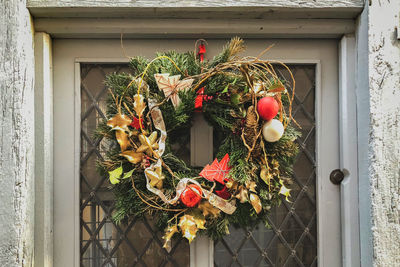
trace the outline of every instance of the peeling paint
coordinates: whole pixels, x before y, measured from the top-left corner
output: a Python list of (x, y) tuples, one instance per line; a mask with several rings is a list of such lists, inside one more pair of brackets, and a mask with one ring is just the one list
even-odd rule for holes
[(370, 118), (369, 149), (370, 165), (369, 169), (371, 186), (372, 222), (372, 229), (375, 266), (400, 266), (400, 147), (400, 48), (400, 44), (396, 36), (396, 27), (399, 19), (400, 1), (383, 1), (372, 1), (369, 10), (369, 50)]
[(34, 94), (33, 29), (31, 19), (24, 0), (9, 0), (0, 4), (0, 111), (2, 115), (0, 119), (0, 198), (1, 202), (0, 209), (0, 266), (12, 267), (17, 266), (33, 266), (33, 246), (34, 198), (34, 119), (33, 115), (34, 107)]

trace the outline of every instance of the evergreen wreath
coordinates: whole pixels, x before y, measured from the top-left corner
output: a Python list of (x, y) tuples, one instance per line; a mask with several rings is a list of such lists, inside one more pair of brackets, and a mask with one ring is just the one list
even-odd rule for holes
[[(293, 161), (299, 149), (294, 140), (300, 135), (290, 124), (293, 120), (291, 111), (294, 94), (294, 79), (289, 83), (278, 77), (274, 66), (281, 65), (291, 73), (287, 66), (280, 62), (252, 57), (240, 58), (236, 56), (245, 49), (243, 39), (233, 38), (216, 57), (209, 61), (198, 60), (195, 52), (178, 53), (174, 51), (159, 53), (151, 62), (142, 57), (131, 58), (130, 64), (133, 74), (109, 74), (105, 81), (110, 90), (107, 102), (107, 117), (96, 130), (96, 134), (110, 141), (111, 145), (104, 160), (99, 163), (99, 170), (104, 175), (108, 175), (116, 200), (116, 210), (112, 218), (118, 223), (131, 217), (141, 217), (149, 214), (157, 218), (156, 225), (164, 231), (165, 248), (169, 249), (172, 237), (179, 233), (191, 242), (199, 232), (216, 240), (229, 233), (228, 226), (247, 227), (263, 222), (267, 225), (266, 213), (284, 198), (289, 202), (290, 191), (289, 187)], [(213, 128), (219, 144), (214, 162), (202, 168), (189, 166), (181, 159), (175, 155), (171, 145), (186, 137), (186, 130), (190, 128), (194, 112), (200, 110)]]

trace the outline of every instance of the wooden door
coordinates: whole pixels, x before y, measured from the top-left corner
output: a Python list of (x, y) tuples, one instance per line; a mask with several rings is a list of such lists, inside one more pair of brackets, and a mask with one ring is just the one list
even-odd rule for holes
[[(276, 45), (263, 57), (281, 60), (289, 64), (296, 77), (296, 93), (294, 116), (301, 126), (303, 135), (299, 140), (301, 151), (296, 161), (293, 179), (292, 203), (283, 202), (281, 206), (273, 209), (269, 217), (270, 224), (269, 229), (261, 225), (253, 229), (231, 229), (231, 234), (215, 244), (204, 237), (190, 246), (183, 240), (169, 253), (162, 249), (161, 233), (156, 231), (151, 219), (130, 221), (127, 225), (115, 225), (110, 218), (113, 207), (112, 194), (108, 191), (108, 180), (95, 172), (95, 161), (102, 155), (105, 144), (91, 135), (99, 120), (104, 114), (103, 100), (106, 92), (102, 82), (106, 74), (115, 71), (127, 71), (127, 60), (122, 51), (119, 40), (66, 40), (54, 40), (54, 175), (54, 246), (55, 266), (213, 266), (325, 266), (340, 266), (341, 259), (340, 242), (340, 203), (339, 188), (329, 183), (329, 172), (339, 166), (338, 95), (338, 57), (336, 40), (284, 40), (252, 39), (246, 40), (247, 48), (246, 55), (256, 55), (272, 43)], [(205, 126), (201, 116), (197, 116), (194, 128), (188, 134), (188, 142), (181, 145), (181, 156), (200, 166), (213, 159), (213, 130)], [(194, 49), (194, 39), (138, 39), (123, 41), (128, 56), (142, 55), (152, 59), (156, 51), (174, 50), (183, 51)], [(227, 40), (219, 39), (210, 39), (207, 54), (210, 58), (220, 50)], [(282, 76), (288, 75), (282, 70)]]

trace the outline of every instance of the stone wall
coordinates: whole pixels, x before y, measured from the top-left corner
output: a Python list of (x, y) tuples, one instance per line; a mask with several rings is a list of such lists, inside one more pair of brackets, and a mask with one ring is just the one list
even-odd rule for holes
[(26, 6), (26, 0), (8, 0), (0, 2), (0, 133), (0, 266), (12, 267), (17, 266), (33, 266), (34, 240), (33, 222), (34, 218), (34, 97), (34, 73), (33, 30), (30, 16)]
[(369, 8), (369, 28), (368, 32), (369, 44), (369, 77), (370, 99), (370, 112), (369, 155), (370, 165), (369, 172), (371, 185), (372, 215), (372, 229), (374, 253), (374, 266), (400, 266), (400, 40), (397, 40), (397, 34), (396, 29), (399, 25), (400, 1), (386, 0), (371, 0)]

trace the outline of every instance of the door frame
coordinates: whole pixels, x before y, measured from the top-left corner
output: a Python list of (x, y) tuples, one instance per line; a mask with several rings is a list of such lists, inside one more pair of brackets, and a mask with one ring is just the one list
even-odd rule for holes
[[(358, 204), (358, 195), (353, 192), (358, 192), (357, 155), (357, 140), (354, 143), (354, 136), (357, 139), (357, 131), (355, 122), (357, 118), (355, 110), (356, 104), (355, 90), (356, 86), (353, 78), (356, 72), (355, 59), (355, 47), (354, 36), (350, 33), (354, 32), (354, 25), (349, 30), (350, 20), (339, 20), (344, 22), (339, 30), (336, 21), (330, 26), (337, 26), (335, 36), (345, 33), (348, 34), (341, 37), (341, 46), (339, 52), (339, 92), (341, 101), (348, 100), (345, 105), (340, 105), (341, 116), (349, 119), (341, 123), (340, 128), (341, 145), (340, 150), (341, 168), (347, 170), (346, 174), (345, 183), (341, 185), (342, 221), (342, 258), (343, 266), (360, 266), (359, 237)], [(40, 98), (47, 97), (46, 95), (49, 88), (53, 89), (51, 78), (39, 78), (42, 80), (38, 81), (40, 85), (35, 88), (36, 93), (35, 97)], [(44, 64), (36, 66), (37, 72), (52, 72), (51, 55), (48, 64)], [(35, 38), (35, 46), (37, 47), (44, 43), (50, 37), (45, 33), (41, 34), (47, 38)], [(322, 33), (324, 28), (330, 25), (327, 21), (313, 37), (332, 37)], [(51, 45), (47, 47), (47, 50), (38, 50), (37, 58), (47, 54), (52, 54)], [(256, 36), (258, 38), (267, 38), (277, 36), (270, 32), (265, 33), (261, 33)], [(40, 124), (36, 124), (36, 128), (48, 131), (50, 125)], [(293, 35), (293, 29), (283, 27), (280, 34), (288, 33)], [(42, 148), (46, 153), (53, 155), (52, 147), (47, 145)], [(305, 31), (296, 35), (296, 37), (310, 37), (310, 32)], [(52, 109), (51, 105), (47, 101), (40, 105), (47, 110)], [(35, 241), (35, 246), (42, 247), (45, 240), (40, 239)], [(52, 192), (53, 189), (45, 185), (40, 189)], [(50, 25), (41, 24), (40, 30), (46, 32), (46, 28)], [(318, 20), (306, 24), (310, 27), (319, 23)], [(350, 159), (345, 155), (353, 155), (353, 160), (348, 161), (343, 159)], [(241, 29), (243, 34), (246, 38), (245, 26)], [(115, 37), (115, 28), (109, 34)], [(48, 249), (49, 259), (53, 253)], [(69, 33), (76, 31), (76, 34), (80, 34), (76, 28)], [(53, 145), (53, 140), (49, 138), (48, 142)], [(53, 113), (48, 115), (51, 122)], [(345, 133), (355, 133), (353, 137)], [(51, 195), (47, 200), (54, 201)], [(47, 240), (46, 243), (52, 243), (52, 240)], [(96, 33), (88, 37), (96, 37)], [(52, 32), (51, 26), (47, 32)], [(54, 166), (48, 166), (46, 171)], [(50, 207), (43, 207), (47, 209), (53, 209)], [(78, 233), (78, 241), (79, 239), (79, 229), (77, 229)], [(107, 29), (102, 32), (107, 34)], [(47, 219), (52, 222), (52, 217)], [(351, 199), (351, 205), (348, 204)]]

